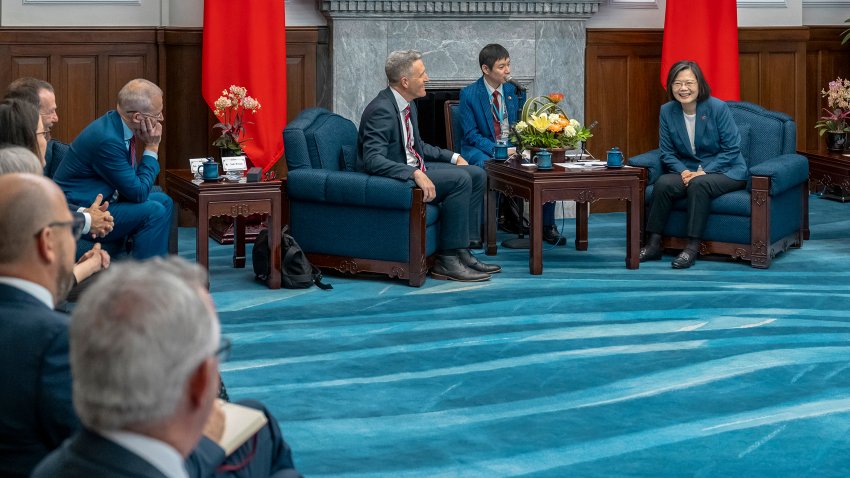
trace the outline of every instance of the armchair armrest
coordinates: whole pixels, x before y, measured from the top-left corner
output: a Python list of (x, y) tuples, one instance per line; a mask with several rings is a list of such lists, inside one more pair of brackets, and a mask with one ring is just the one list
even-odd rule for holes
[[(770, 178), (770, 188), (769, 195), (774, 196), (780, 194), (808, 180), (809, 173), (808, 162), (804, 156), (794, 153), (781, 155), (763, 162), (755, 166), (751, 167), (749, 171), (752, 176), (765, 176)], [(751, 185), (749, 189), (753, 189)]]
[(655, 149), (645, 153), (629, 158), (628, 165), (633, 166), (646, 168), (648, 170), (647, 185), (652, 184), (659, 178), (663, 171), (661, 160), (661, 153), (659, 149)]
[(412, 190), (415, 185), (412, 181), (403, 181), (359, 172), (337, 171), (304, 168), (289, 171), (287, 178), (287, 192), (289, 197), (298, 200), (391, 209), (410, 210), (412, 203)]

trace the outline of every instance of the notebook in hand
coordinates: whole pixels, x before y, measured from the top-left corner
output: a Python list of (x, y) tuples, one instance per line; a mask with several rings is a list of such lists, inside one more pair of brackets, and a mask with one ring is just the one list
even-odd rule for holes
[(233, 403), (226, 402), (222, 402), (221, 407), (225, 416), (225, 422), (224, 431), (222, 436), (218, 443), (225, 451), (227, 457), (231, 454), (256, 433), (267, 423), (267, 419), (264, 413), (258, 410)]

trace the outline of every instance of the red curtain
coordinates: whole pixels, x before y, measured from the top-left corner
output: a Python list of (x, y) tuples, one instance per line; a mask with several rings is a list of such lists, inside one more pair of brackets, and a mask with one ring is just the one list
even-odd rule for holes
[(231, 85), (245, 86), (248, 95), (258, 100), (262, 107), (256, 114), (246, 113), (244, 120), (254, 124), (246, 124), (245, 138), (252, 138), (243, 145), (243, 150), (253, 165), (261, 167), (266, 171), (283, 155), (282, 131), (286, 123), (287, 104), (286, 73), (285, 10), (284, 1), (204, 0), (204, 17), (202, 67), (202, 94), (211, 110), (216, 99)]
[(667, 0), (666, 7), (661, 69), (661, 81), (665, 88), (668, 71), (675, 62), (682, 60), (692, 60), (698, 63), (705, 76), (714, 96), (723, 100), (740, 100), (737, 13), (735, 0)]

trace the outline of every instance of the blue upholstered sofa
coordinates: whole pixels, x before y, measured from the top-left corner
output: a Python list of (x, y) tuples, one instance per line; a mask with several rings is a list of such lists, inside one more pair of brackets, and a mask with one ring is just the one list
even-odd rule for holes
[[(727, 102), (741, 134), (741, 151), (749, 166), (752, 177), (744, 190), (731, 192), (714, 199), (704, 237), (700, 247), (700, 254), (722, 254), (749, 261), (755, 268), (768, 268), (773, 257), (791, 247), (801, 247), (804, 239), (809, 239), (808, 212), (808, 160), (796, 152), (796, 125), (788, 115), (767, 110), (755, 104), (744, 102)], [(664, 248), (683, 249), (687, 241), (686, 232), (687, 202), (683, 199), (676, 202), (664, 232)], [(630, 158), (629, 165), (647, 168), (646, 204), (650, 206), (654, 183), (662, 173), (659, 149)]]
[(283, 131), (288, 172), (285, 191), (291, 233), (316, 266), (348, 273), (373, 272), (407, 280), (411, 286), (420, 286), (424, 281), (428, 266), (428, 260), (436, 251), (439, 228), (439, 208), (423, 202), (423, 192), (411, 181), (403, 181), (356, 172), (357, 145), (357, 130), (351, 121), (324, 109), (316, 108), (303, 111)]

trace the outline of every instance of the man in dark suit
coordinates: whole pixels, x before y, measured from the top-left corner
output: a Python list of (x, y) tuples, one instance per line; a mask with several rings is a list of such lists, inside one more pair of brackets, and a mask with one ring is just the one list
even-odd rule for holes
[(176, 257), (166, 260), (157, 259), (139, 263), (131, 261), (116, 265), (95, 282), (82, 297), (70, 322), (70, 364), (74, 380), (73, 401), (83, 428), (43, 461), (31, 476), (56, 478), (85, 476), (196, 477), (226, 476), (296, 478), (301, 476), (294, 467), (290, 451), (273, 417), (258, 402), (242, 403), (265, 413), (269, 423), (227, 458), (218, 443), (225, 430), (224, 413), (216, 400), (219, 390), (219, 362), (229, 351), (229, 341), (221, 338), (219, 321), (206, 286), (207, 274), (201, 267)]
[[(100, 194), (111, 202), (110, 210), (114, 218), (115, 226), (111, 233), (100, 241), (123, 241), (128, 237), (134, 238), (132, 256), (138, 259), (167, 255), (170, 225), (174, 206), (172, 200), (164, 193), (151, 191), (159, 172), (158, 151), (162, 133), (163, 109), (163, 97), (161, 89), (149, 81), (142, 79), (129, 81), (119, 92), (117, 109), (109, 112), (86, 127), (71, 145), (70, 150), (58, 168), (53, 179), (60, 185), (70, 204), (89, 204)], [(137, 154), (136, 142), (142, 143), (145, 152)]]
[(412, 180), (424, 191), (424, 201), (437, 203), (440, 208), (440, 232), (437, 259), (430, 272), (434, 278), (464, 281), (487, 281), (491, 274), (501, 271), (500, 266), (481, 263), (469, 251), (470, 237), (477, 237), (486, 175), (480, 167), (468, 165), (465, 159), (456, 153), (424, 143), (419, 136), (417, 112), (413, 99), (424, 96), (428, 76), (420, 53), (413, 50), (392, 52), (388, 57), (385, 66), (389, 87), (382, 91), (367, 106), (361, 118), (358, 137), (358, 169), (370, 174), (384, 176), (404, 181)]
[(54, 304), (63, 299), (73, 280), (75, 236), (79, 234), (79, 222), (74, 222), (61, 191), (48, 179), (33, 174), (0, 174), (0, 210), (4, 211), (0, 221), (0, 477), (26, 477), (39, 461), (51, 450), (59, 446), (78, 426), (71, 399), (71, 380), (68, 361), (68, 317), (53, 310)]
[[(514, 84), (507, 82), (510, 75), (510, 53), (500, 44), (488, 44), (479, 52), (479, 64), (483, 75), (478, 80), (462, 89), (460, 93), (460, 113), (464, 134), (460, 153), (472, 164), (483, 166), (483, 162), (493, 157), (496, 141), (508, 141), (510, 128), (519, 121), (520, 111), (526, 99), (525, 91), (518, 91)], [(555, 203), (545, 203), (543, 207), (543, 239), (554, 245), (566, 245), (566, 240), (557, 230), (554, 217)], [(522, 201), (518, 200), (516, 208), (520, 214), (509, 213), (509, 207), (504, 207), (505, 215), (503, 229), (513, 232), (521, 232), (522, 220), (520, 222)]]

